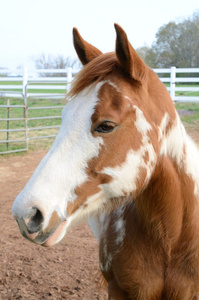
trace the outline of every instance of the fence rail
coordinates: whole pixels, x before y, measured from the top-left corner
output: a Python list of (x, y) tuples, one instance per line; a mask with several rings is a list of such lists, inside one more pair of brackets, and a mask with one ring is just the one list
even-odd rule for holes
[[(0, 134), (5, 136), (0, 138), (0, 150), (0, 154), (19, 152), (28, 150), (29, 145), (29, 141), (38, 139), (53, 138), (57, 135), (51, 133), (34, 136), (30, 136), (30, 132), (39, 132), (43, 130), (55, 130), (59, 129), (61, 122), (61, 109), (65, 106), (56, 101), (63, 101), (74, 75), (80, 70), (72, 70), (72, 68), (62, 69), (44, 69), (29, 71), (26, 67), (22, 70), (0, 70)], [(173, 101), (199, 102), (199, 68), (189, 68), (185, 69), (172, 67), (168, 69), (154, 69), (160, 79), (166, 86)], [(35, 112), (45, 112), (53, 110), (57, 111), (56, 115), (32, 115)], [(10, 147), (11, 143), (25, 143), (16, 149)], [(21, 110), (22, 112), (20, 116), (16, 113), (12, 117), (10, 113), (11, 109), (12, 111)], [(16, 128), (10, 126), (13, 122), (18, 123), (24, 123)], [(56, 120), (57, 124), (47, 124), (47, 120), (52, 122)], [(46, 122), (43, 124), (36, 124), (32, 125), (32, 122)], [(40, 99), (45, 100), (42, 105), (38, 103)], [(53, 102), (46, 105), (45, 101), (49, 101), (50, 98)], [(9, 135), (17, 134), (21, 135), (12, 137)], [(38, 104), (32, 105), (34, 99)], [(4, 143), (4, 148), (1, 147)]]

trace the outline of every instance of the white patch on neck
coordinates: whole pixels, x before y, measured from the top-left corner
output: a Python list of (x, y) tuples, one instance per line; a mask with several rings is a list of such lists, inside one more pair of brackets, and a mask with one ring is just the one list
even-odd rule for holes
[(189, 176), (193, 179), (194, 183), (194, 195), (197, 197), (199, 202), (199, 151), (197, 147), (191, 138), (187, 135), (186, 136), (186, 144), (185, 149), (186, 153), (185, 158), (186, 156), (185, 165), (185, 170), (188, 176)]
[(116, 212), (117, 219), (115, 223), (115, 231), (117, 236), (115, 241), (116, 245), (121, 245), (124, 239), (126, 231), (125, 228), (126, 223), (124, 219), (124, 211), (126, 206), (126, 202), (118, 208)]
[(168, 133), (166, 133), (166, 128), (169, 123), (169, 117), (166, 113), (159, 128), (159, 139), (161, 142), (160, 156), (161, 155), (169, 156), (172, 160), (176, 162), (179, 168), (183, 168), (187, 175), (193, 180), (195, 185), (194, 188), (194, 194), (199, 197), (199, 152), (197, 147), (190, 137), (187, 134), (182, 123), (181, 123), (180, 119), (178, 115), (176, 115), (176, 119), (175, 123)]
[[(168, 113), (165, 113), (165, 114), (160, 125), (159, 130), (159, 134), (158, 136), (159, 142), (163, 140), (165, 138), (166, 134), (166, 129), (169, 123), (169, 117)], [(163, 150), (164, 152), (164, 149)]]
[(110, 268), (112, 263), (113, 257), (111, 253), (108, 253), (107, 248), (107, 244), (105, 244), (103, 249), (104, 255), (105, 264), (103, 266), (102, 262), (100, 265), (101, 271), (103, 271), (107, 272)]
[(107, 216), (107, 212), (101, 211), (98, 215), (92, 216), (90, 216), (88, 221), (91, 229), (98, 241), (99, 243), (100, 241), (100, 239), (103, 238), (104, 235), (108, 227), (109, 221), (109, 216)]
[(162, 139), (162, 142), (160, 150), (160, 155), (165, 155), (171, 157), (180, 167), (183, 162), (184, 150), (184, 138), (185, 134), (186, 134), (183, 126), (180, 120), (178, 115), (176, 115), (176, 119), (175, 124), (169, 131), (166, 135), (166, 126), (167, 126), (169, 122), (169, 118), (168, 114), (165, 114), (165, 115), (160, 126), (159, 131), (160, 135), (159, 136), (159, 140)]
[(106, 272), (110, 269), (113, 258), (113, 255), (110, 253), (108, 253), (108, 242), (106, 238), (106, 235), (110, 221), (110, 216), (103, 212), (99, 215), (99, 217), (94, 220), (97, 221), (99, 230), (98, 242), (101, 242), (101, 244), (103, 252), (103, 262), (105, 263), (100, 262), (100, 267), (101, 271), (106, 271)]

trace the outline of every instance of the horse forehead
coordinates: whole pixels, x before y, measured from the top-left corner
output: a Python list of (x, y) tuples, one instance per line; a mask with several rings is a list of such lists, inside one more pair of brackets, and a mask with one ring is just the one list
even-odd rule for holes
[(92, 122), (94, 123), (100, 120), (101, 120), (105, 119), (115, 121), (116, 123), (121, 121), (122, 118), (125, 114), (128, 108), (128, 101), (125, 97), (123, 93), (121, 88), (121, 84), (118, 84), (117, 81), (108, 80), (104, 80), (99, 87), (98, 92), (98, 96), (97, 94), (98, 99), (94, 112), (92, 116)]
[(98, 98), (105, 103), (102, 104), (106, 104), (109, 105), (112, 109), (119, 110), (119, 112), (126, 103), (127, 103), (130, 98), (128, 99), (127, 95), (128, 91), (128, 86), (122, 81), (117, 80), (119, 79), (113, 78), (115, 79), (110, 79), (104, 80), (98, 92)]
[[(82, 117), (84, 113), (87, 117), (89, 113), (91, 115), (97, 110), (99, 103), (100, 105), (101, 100), (103, 100), (103, 106), (106, 105), (110, 105), (110, 104), (116, 107), (116, 102), (121, 105), (122, 104), (121, 99), (121, 92), (120, 88), (117, 84), (110, 80), (105, 80), (97, 83), (96, 85), (87, 87), (69, 100), (63, 111), (63, 117), (67, 118), (73, 118), (75, 114), (76, 115), (81, 115)], [(120, 100), (119, 102), (119, 98), (120, 96)]]
[(103, 106), (110, 106), (116, 110), (125, 105), (125, 102), (128, 102), (131, 98), (123, 93), (124, 89), (127, 95), (129, 90), (130, 90), (128, 85), (125, 85), (125, 80), (124, 82), (115, 78), (107, 79), (103, 80), (92, 86), (92, 85), (87, 87), (79, 93), (72, 98), (68, 103), (65, 109), (71, 114), (71, 109), (74, 112), (78, 112), (79, 109), (82, 109), (86, 111), (88, 106), (92, 106), (93, 109), (93, 103), (95, 106), (95, 111), (98, 106), (98, 104), (103, 101)]

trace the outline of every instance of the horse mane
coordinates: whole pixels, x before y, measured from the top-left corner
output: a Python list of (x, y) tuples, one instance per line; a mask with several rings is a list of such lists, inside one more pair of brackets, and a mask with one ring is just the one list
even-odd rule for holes
[(72, 97), (76, 95), (86, 88), (87, 87), (91, 85), (95, 85), (100, 81), (104, 80), (105, 76), (106, 76), (111, 73), (116, 69), (122, 69), (117, 58), (115, 53), (113, 52), (109, 52), (111, 53), (102, 54), (97, 57), (91, 61), (86, 65), (82, 69), (75, 77), (71, 85), (71, 88), (67, 95), (67, 96)]

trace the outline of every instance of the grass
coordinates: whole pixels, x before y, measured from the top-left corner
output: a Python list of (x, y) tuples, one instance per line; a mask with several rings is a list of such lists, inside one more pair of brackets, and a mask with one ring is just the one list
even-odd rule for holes
[(194, 124), (199, 126), (199, 103), (176, 103), (175, 106), (179, 113), (182, 121), (191, 125), (195, 125)]

